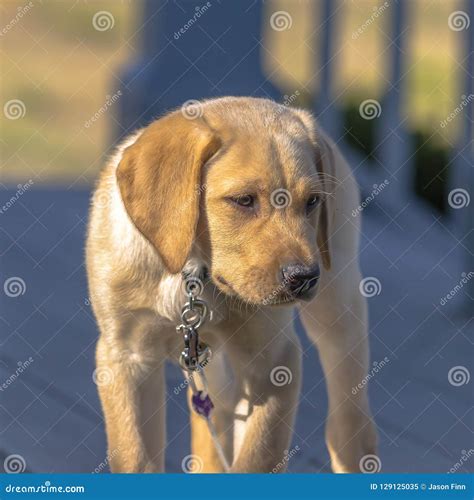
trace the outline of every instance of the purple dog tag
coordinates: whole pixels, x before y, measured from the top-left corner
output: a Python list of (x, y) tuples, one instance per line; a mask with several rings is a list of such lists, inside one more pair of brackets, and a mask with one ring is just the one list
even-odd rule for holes
[(202, 398), (203, 391), (196, 391), (198, 392), (192, 395), (192, 406), (194, 411), (198, 414), (208, 419), (212, 410), (214, 406), (208, 394)]

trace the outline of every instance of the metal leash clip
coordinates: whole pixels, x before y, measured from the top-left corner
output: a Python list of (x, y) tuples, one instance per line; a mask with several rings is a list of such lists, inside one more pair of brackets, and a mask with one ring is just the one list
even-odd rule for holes
[[(199, 341), (198, 329), (203, 325), (209, 315), (212, 320), (212, 313), (209, 309), (206, 302), (198, 297), (203, 292), (203, 285), (199, 278), (187, 276), (184, 281), (188, 300), (184, 305), (181, 312), (181, 319), (182, 323), (175, 329), (183, 334), (184, 347), (179, 360), (180, 365), (185, 371), (188, 382), (192, 391), (191, 404), (193, 411), (205, 419), (217, 453), (225, 471), (229, 472), (230, 466), (211, 418), (211, 414), (214, 405), (209, 394), (207, 379), (203, 369), (212, 356), (211, 350), (207, 344)], [(196, 375), (201, 378), (202, 389), (198, 389), (194, 379)]]
[(188, 371), (193, 371), (197, 370), (210, 359), (212, 353), (208, 345), (199, 341), (198, 329), (202, 326), (208, 317), (209, 311), (207, 304), (204, 300), (197, 298), (202, 292), (203, 286), (201, 281), (197, 278), (192, 277), (187, 279), (185, 283), (188, 300), (184, 305), (181, 312), (181, 318), (182, 324), (177, 326), (176, 330), (183, 334), (184, 348), (180, 356), (179, 362), (181, 367)]

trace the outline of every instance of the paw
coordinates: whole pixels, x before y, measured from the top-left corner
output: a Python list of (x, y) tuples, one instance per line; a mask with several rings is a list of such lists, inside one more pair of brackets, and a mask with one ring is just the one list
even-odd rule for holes
[(331, 460), (331, 467), (334, 473), (339, 473), (381, 472), (381, 463), (380, 459), (377, 455), (377, 433), (376, 428), (371, 418), (358, 416), (358, 418), (351, 418), (339, 423), (332, 422), (328, 425), (326, 435), (327, 444)]

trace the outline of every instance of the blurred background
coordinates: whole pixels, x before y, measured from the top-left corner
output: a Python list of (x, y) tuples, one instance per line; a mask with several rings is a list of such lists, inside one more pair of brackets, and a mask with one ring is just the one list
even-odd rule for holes
[[(372, 406), (381, 431), (380, 469), (386, 472), (461, 472), (473, 471), (472, 353), (473, 241), (472, 222), (473, 18), (473, 2), (464, 0), (336, 1), (323, 0), (157, 1), (3, 0), (0, 6), (1, 109), (0, 118), (0, 235), (1, 275), (0, 306), (0, 459), (19, 457), (20, 470), (39, 472), (104, 472), (108, 470), (102, 419), (93, 378), (96, 331), (85, 280), (83, 249), (90, 191), (102, 165), (120, 137), (182, 103), (220, 95), (252, 95), (272, 98), (286, 105), (311, 108), (348, 157), (360, 186), (364, 222), (360, 257), (367, 281), (360, 291), (368, 296), (371, 318), (371, 342), (374, 367), (387, 357), (390, 361), (371, 375)], [(305, 380), (294, 443), (300, 450), (292, 456), (289, 467), (293, 473), (330, 470), (324, 443), (325, 389), (317, 356), (298, 325), (305, 347)], [(168, 470), (177, 472), (188, 451), (189, 432), (184, 394), (173, 394), (181, 374), (170, 366)]]

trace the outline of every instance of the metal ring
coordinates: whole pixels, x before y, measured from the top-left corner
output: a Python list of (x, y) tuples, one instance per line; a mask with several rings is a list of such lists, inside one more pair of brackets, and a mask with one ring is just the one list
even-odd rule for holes
[[(199, 299), (194, 299), (192, 304), (186, 303), (183, 308), (181, 314), (181, 318), (184, 325), (189, 327), (198, 328), (203, 324), (207, 316), (208, 312), (208, 308), (205, 302)], [(193, 313), (194, 316), (190, 316), (189, 313)]]

